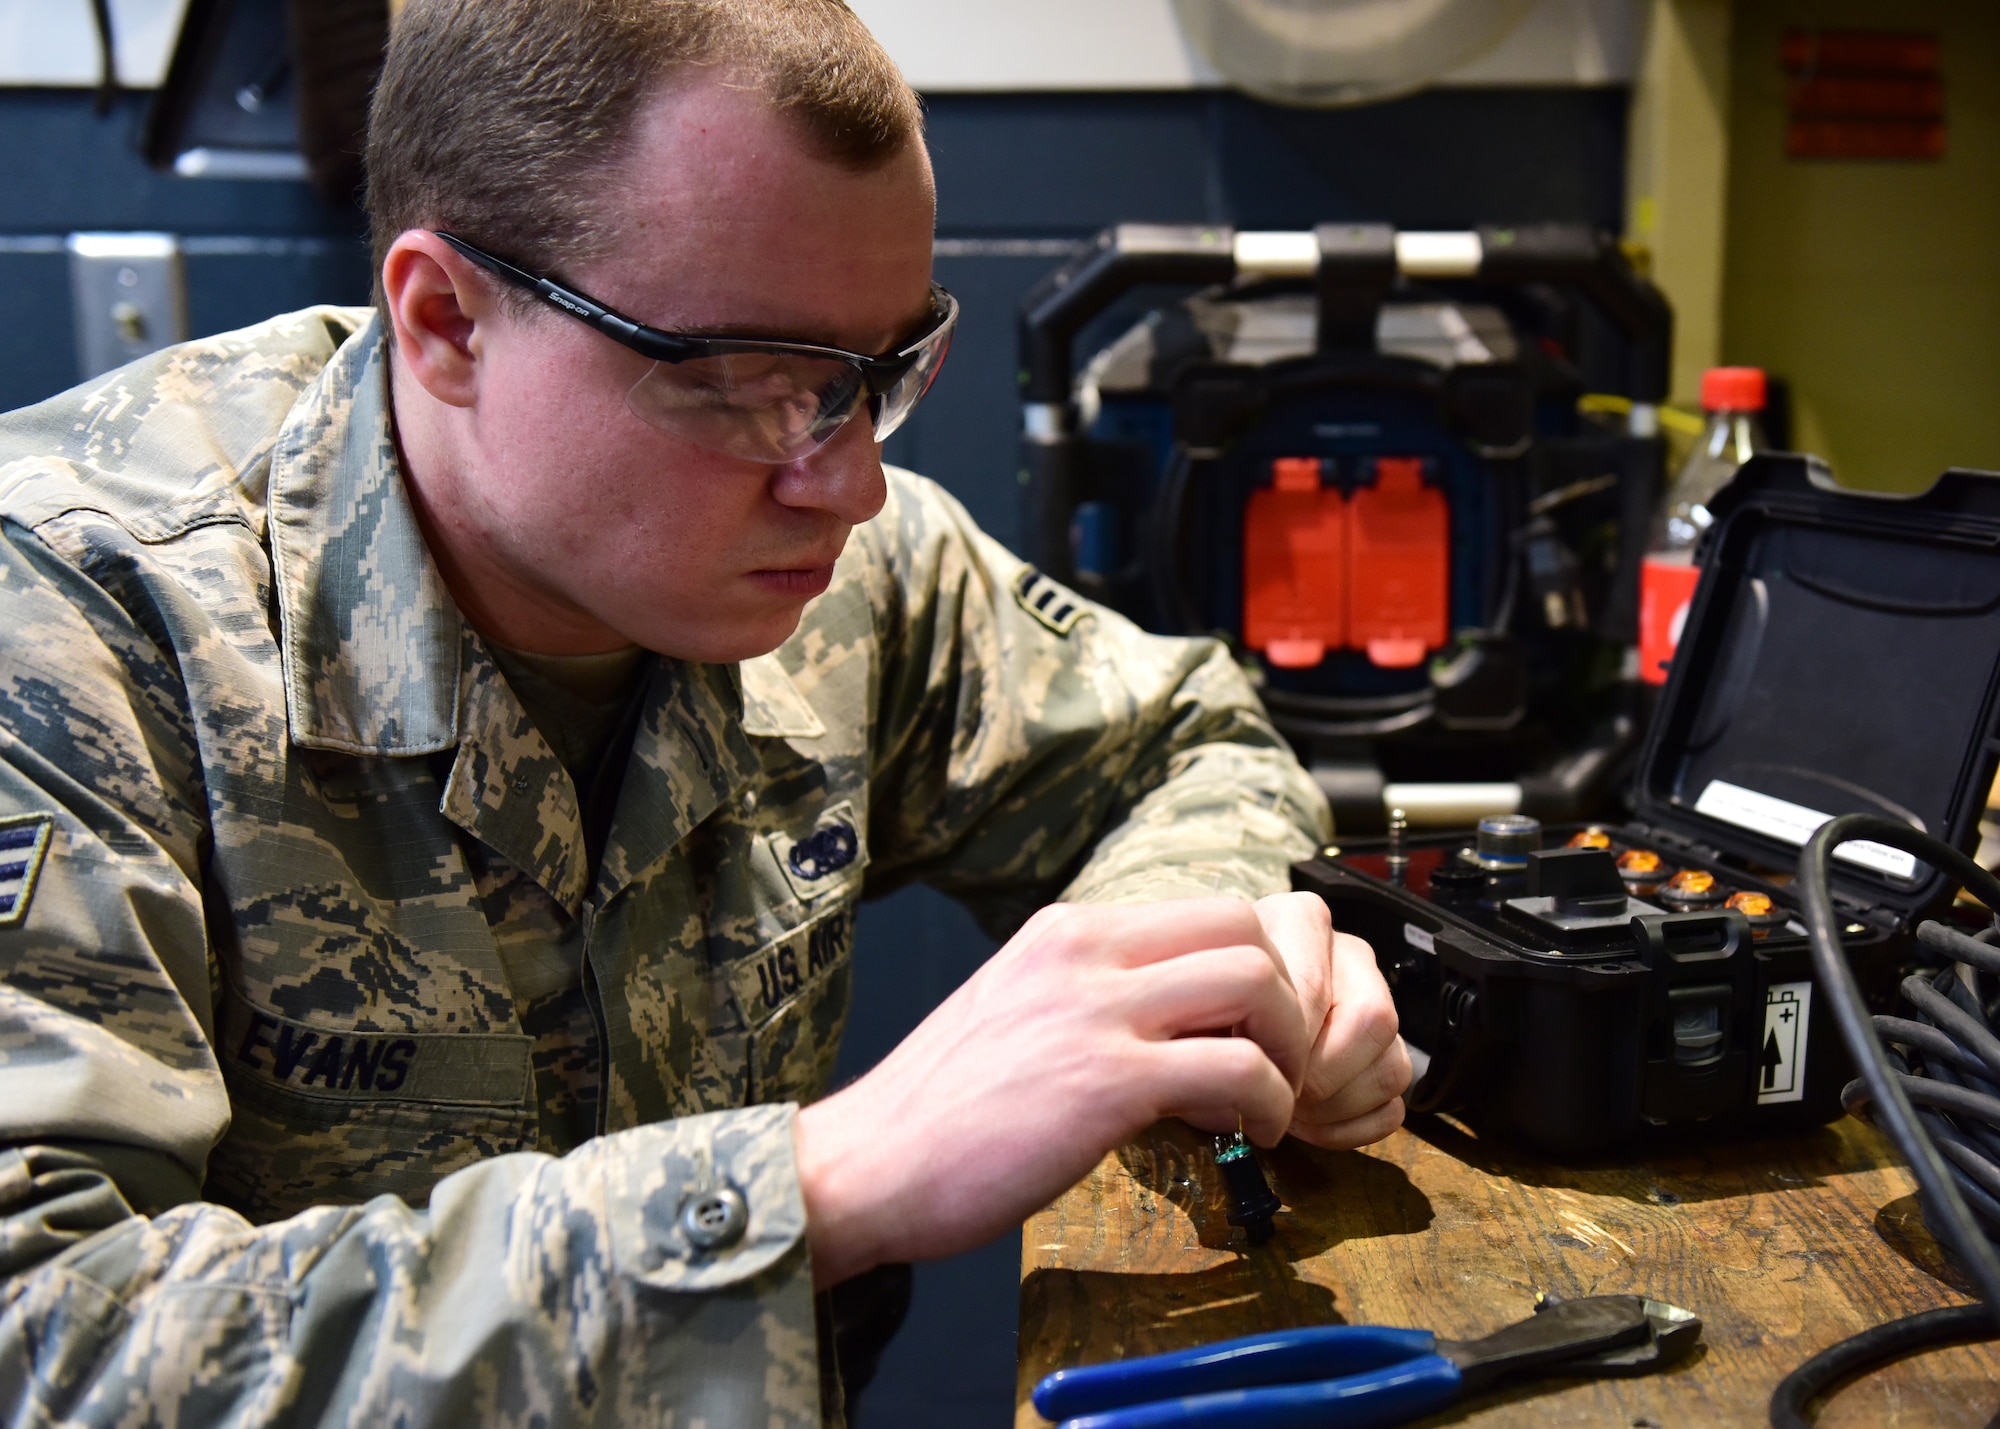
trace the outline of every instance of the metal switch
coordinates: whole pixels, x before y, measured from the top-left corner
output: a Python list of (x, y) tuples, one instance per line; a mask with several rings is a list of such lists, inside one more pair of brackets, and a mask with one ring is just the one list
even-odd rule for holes
[(188, 334), (182, 257), (176, 236), (162, 233), (73, 233), (68, 240), (79, 376), (86, 380), (165, 347), (185, 340)]

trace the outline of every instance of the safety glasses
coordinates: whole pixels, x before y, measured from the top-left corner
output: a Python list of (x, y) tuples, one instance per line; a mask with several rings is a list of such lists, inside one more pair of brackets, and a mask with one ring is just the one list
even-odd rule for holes
[(468, 259), (653, 362), (626, 395), (627, 408), (647, 423), (706, 449), (753, 462), (781, 464), (802, 458), (820, 447), (865, 406), (878, 443), (895, 431), (931, 385), (946, 355), (959, 310), (957, 300), (941, 286), (931, 285), (931, 316), (920, 334), (891, 354), (871, 355), (792, 341), (676, 334), (638, 323), (568, 287), (526, 271), (448, 232), (436, 235)]

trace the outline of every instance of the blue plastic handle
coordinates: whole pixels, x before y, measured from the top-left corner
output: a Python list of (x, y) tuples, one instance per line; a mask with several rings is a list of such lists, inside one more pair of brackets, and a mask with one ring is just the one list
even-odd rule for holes
[(1327, 1379), (1386, 1366), (1431, 1354), (1436, 1343), (1431, 1332), (1387, 1327), (1342, 1325), (1305, 1327), (1220, 1342), (1195, 1349), (1056, 1371), (1042, 1379), (1031, 1397), (1036, 1408), (1046, 1419), (1058, 1421), (1122, 1406), (1257, 1387)]
[(1199, 1395), (1128, 1406), (1065, 1420), (1060, 1429), (1381, 1429), (1437, 1411), (1457, 1396), (1462, 1380), (1457, 1366), (1443, 1356), (1433, 1354), (1337, 1379)]

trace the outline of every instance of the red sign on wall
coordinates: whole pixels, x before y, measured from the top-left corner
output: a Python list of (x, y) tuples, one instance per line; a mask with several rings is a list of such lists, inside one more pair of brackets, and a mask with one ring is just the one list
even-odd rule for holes
[(1939, 42), (1935, 35), (1895, 32), (1794, 29), (1785, 34), (1781, 57), (1788, 79), (1787, 155), (1799, 159), (1928, 160), (1942, 158), (1945, 145), (1943, 83), (1939, 70)]

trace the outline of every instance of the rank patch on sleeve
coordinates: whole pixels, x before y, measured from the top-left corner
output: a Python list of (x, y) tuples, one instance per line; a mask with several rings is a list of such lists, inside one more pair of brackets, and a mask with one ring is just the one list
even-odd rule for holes
[(1013, 584), (1013, 592), (1017, 601), (1028, 613), (1058, 636), (1067, 636), (1084, 613), (1083, 601), (1061, 585), (1032, 566), (1026, 566)]
[(18, 925), (25, 916), (52, 836), (53, 818), (48, 815), (28, 815), (0, 819), (0, 928)]

